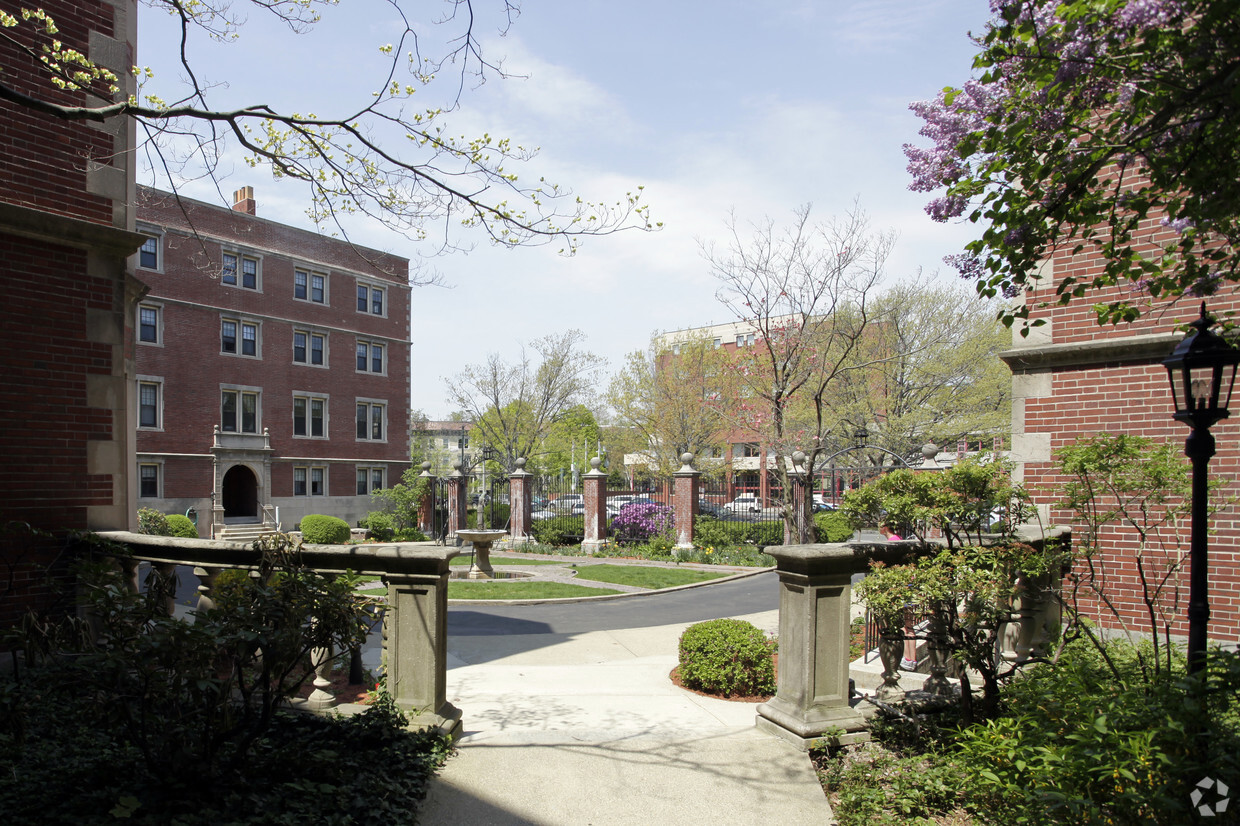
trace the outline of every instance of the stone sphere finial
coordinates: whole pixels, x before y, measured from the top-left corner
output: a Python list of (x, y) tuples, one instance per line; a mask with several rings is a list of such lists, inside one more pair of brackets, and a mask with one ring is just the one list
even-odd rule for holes
[(431, 467), (431, 462), (427, 461), (421, 462), (421, 468), (424, 473), (428, 473)]
[(597, 471), (601, 464), (601, 457), (595, 456), (589, 460), (591, 467), (593, 471)]
[(934, 443), (927, 443), (921, 447), (921, 453), (924, 460), (934, 460), (937, 456), (939, 449)]
[(515, 461), (516, 466), (519, 471), (523, 471), (527, 463), (527, 459), (523, 457), (519, 457)]
[(455, 458), (452, 463), (452, 467), (457, 471), (461, 471), (463, 467), (463, 461), (459, 458)]
[(681, 464), (690, 465), (694, 458), (694, 454), (690, 452), (686, 452), (680, 455)]
[(796, 466), (803, 466), (806, 460), (807, 456), (803, 451), (798, 450), (793, 453), (791, 458)]

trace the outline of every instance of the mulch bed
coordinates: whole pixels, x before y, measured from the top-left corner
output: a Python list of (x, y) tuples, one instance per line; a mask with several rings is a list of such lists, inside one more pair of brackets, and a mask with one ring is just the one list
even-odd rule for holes
[[(746, 696), (738, 695), (729, 696), (697, 690), (686, 686), (681, 679), (679, 673), (679, 666), (675, 666), (669, 674), (671, 681), (678, 687), (686, 691), (707, 697), (735, 702), (748, 703), (756, 703), (767, 702), (774, 694)], [(776, 679), (778, 678), (778, 653), (773, 656)]]

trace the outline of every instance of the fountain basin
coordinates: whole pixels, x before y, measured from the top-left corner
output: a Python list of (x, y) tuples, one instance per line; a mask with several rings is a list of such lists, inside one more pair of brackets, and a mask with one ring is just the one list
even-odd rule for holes
[(473, 550), (473, 562), (465, 578), (480, 579), (497, 578), (490, 562), (489, 556), (491, 544), (495, 541), (507, 535), (507, 531), (495, 529), (463, 529), (455, 532), (455, 536), (460, 540), (471, 543)]
[(488, 574), (481, 571), (476, 571), (472, 568), (466, 571), (452, 571), (449, 579), (458, 580), (511, 580), (529, 578), (536, 576), (533, 572), (510, 571), (492, 571)]

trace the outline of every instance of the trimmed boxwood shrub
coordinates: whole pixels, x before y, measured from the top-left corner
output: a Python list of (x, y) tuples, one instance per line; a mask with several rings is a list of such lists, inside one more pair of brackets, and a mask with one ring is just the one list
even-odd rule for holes
[(395, 519), (391, 514), (381, 511), (371, 511), (367, 517), (358, 523), (359, 527), (366, 529), (366, 537), (380, 542), (390, 542), (395, 535)]
[(817, 512), (814, 517), (818, 541), (824, 543), (833, 543), (846, 542), (852, 537), (854, 530), (851, 521), (843, 511)]
[(347, 544), (351, 536), (351, 531), (348, 523), (341, 519), (333, 516), (318, 514), (311, 514), (306, 516), (301, 520), (300, 527), (304, 541), (311, 544)]
[(175, 537), (190, 538), (199, 538), (199, 534), (197, 529), (193, 522), (187, 517), (181, 514), (171, 514), (166, 517), (166, 523), (170, 535)]
[(718, 619), (692, 625), (683, 632), (679, 644), (679, 676), (687, 687), (724, 696), (756, 696), (773, 694), (776, 689), (773, 658), (774, 645), (759, 628), (746, 621), (734, 619)]

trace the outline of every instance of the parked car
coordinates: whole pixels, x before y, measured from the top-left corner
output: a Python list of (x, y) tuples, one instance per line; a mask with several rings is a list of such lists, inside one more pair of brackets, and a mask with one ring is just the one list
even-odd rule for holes
[(722, 508), (718, 505), (704, 498), (699, 498), (698, 503), (698, 513), (702, 515), (710, 516), (714, 518), (721, 518), (724, 514)]
[(762, 508), (762, 504), (759, 497), (754, 494), (741, 494), (731, 501), (723, 505), (723, 511), (734, 514), (743, 513), (755, 513), (760, 512)]
[(812, 507), (815, 512), (832, 511), (837, 509), (835, 505), (825, 500), (821, 494), (815, 493), (813, 496), (813, 503)]
[(561, 513), (543, 508), (531, 512), (531, 519), (535, 521), (540, 521), (558, 517), (563, 515)]
[(547, 508), (554, 511), (571, 512), (575, 506), (580, 505), (584, 507), (584, 494), (564, 494), (554, 498), (548, 503)]

